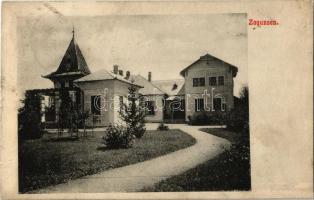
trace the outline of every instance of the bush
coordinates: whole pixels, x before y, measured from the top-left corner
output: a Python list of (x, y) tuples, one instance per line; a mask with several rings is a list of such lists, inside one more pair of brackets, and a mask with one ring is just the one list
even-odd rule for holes
[(133, 135), (137, 138), (141, 138), (144, 134), (146, 130), (147, 129), (142, 126), (143, 125), (138, 124), (138, 125), (130, 127), (129, 129)]
[(157, 129), (157, 130), (161, 131), (165, 131), (169, 130), (169, 128), (166, 124), (165, 126), (164, 123), (160, 123)]
[(213, 112), (208, 112), (202, 111), (200, 112), (195, 112), (192, 117), (188, 117), (190, 126), (191, 125), (224, 125), (226, 122), (228, 113), (226, 112), (221, 112), (217, 111)]
[(107, 148), (114, 149), (124, 148), (128, 148), (132, 147), (133, 143), (134, 143), (135, 137), (132, 133), (130, 129), (122, 126), (116, 125), (109, 125), (105, 132), (106, 135), (103, 137), (103, 141)]

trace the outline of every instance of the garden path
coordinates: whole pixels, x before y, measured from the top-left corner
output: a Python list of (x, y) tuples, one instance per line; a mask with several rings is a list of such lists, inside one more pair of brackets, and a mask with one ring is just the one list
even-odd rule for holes
[[(146, 161), (122, 167), (109, 170), (96, 174), (73, 180), (66, 183), (48, 187), (43, 189), (32, 191), (32, 193), (92, 193), (115, 192), (135, 192), (141, 190), (143, 187), (150, 186), (162, 180), (182, 173), (210, 159), (223, 152), (225, 149), (230, 147), (230, 142), (224, 139), (200, 131), (199, 128), (207, 128), (207, 126), (191, 126), (184, 124), (173, 124), (169, 125), (169, 129), (180, 129), (196, 139), (196, 144), (186, 148)], [(146, 124), (147, 129), (156, 130), (157, 124)]]

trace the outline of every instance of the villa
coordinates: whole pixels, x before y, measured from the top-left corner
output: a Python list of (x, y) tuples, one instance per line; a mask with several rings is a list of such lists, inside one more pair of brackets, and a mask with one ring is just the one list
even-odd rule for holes
[(145, 119), (148, 122), (185, 122), (196, 112), (206, 111), (210, 112), (225, 111), (230, 111), (234, 106), (234, 80), (238, 71), (236, 67), (224, 61), (209, 54), (202, 56), (192, 64), (182, 69), (180, 73), (183, 79), (169, 80), (152, 80), (152, 72), (147, 72), (147, 77), (132, 74), (128, 71), (124, 72), (118, 65), (114, 65), (111, 71), (105, 69), (95, 72), (91, 72), (78, 45), (75, 40), (73, 31), (73, 36), (60, 64), (57, 70), (43, 77), (52, 81), (55, 88), (45, 89), (38, 89), (33, 91), (47, 97), (48, 101), (47, 108), (52, 108), (50, 114), (45, 114), (42, 121), (58, 122), (58, 116), (60, 104), (60, 91), (64, 90), (68, 91), (72, 102), (77, 103), (82, 111), (88, 112), (94, 116), (93, 121), (89, 120), (88, 124), (92, 123), (96, 126), (106, 126), (110, 123), (115, 123), (120, 121), (118, 113), (121, 103), (127, 100), (128, 88), (133, 84), (138, 89), (138, 93), (144, 100), (147, 109)]

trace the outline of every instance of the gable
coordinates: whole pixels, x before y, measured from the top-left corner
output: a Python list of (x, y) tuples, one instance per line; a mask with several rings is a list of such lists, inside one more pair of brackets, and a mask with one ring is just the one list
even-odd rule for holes
[(185, 73), (189, 70), (196, 67), (202, 68), (204, 69), (215, 66), (216, 67), (229, 67), (229, 69), (233, 71), (233, 76), (235, 77), (237, 73), (238, 69), (234, 66), (216, 57), (209, 54), (205, 54), (207, 55), (202, 56), (197, 60), (193, 63), (181, 71), (180, 74), (181, 76), (185, 77)]

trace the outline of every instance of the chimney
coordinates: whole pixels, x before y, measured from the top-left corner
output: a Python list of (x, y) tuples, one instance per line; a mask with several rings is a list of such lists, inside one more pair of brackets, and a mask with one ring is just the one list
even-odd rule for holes
[(123, 76), (123, 70), (119, 70), (119, 75), (122, 76)]
[(125, 79), (127, 79), (127, 81), (130, 77), (130, 71), (126, 71), (126, 75)]
[(119, 66), (118, 65), (114, 65), (113, 68), (113, 72), (114, 74), (118, 74), (119, 68)]
[(151, 82), (152, 77), (152, 73), (150, 72), (148, 72), (148, 81)]

